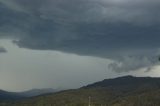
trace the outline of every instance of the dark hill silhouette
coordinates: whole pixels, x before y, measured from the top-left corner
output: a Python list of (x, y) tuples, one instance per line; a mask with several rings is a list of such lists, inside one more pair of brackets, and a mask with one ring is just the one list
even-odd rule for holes
[(0, 101), (5, 101), (16, 100), (24, 98), (25, 97), (16, 93), (4, 91), (5, 90), (0, 90)]
[(87, 86), (81, 88), (90, 88), (101, 87), (105, 87), (113, 89), (126, 90), (131, 90), (144, 87), (153, 88), (159, 88), (160, 86), (160, 78), (146, 77), (141, 77), (127, 76), (123, 76), (125, 77), (120, 77), (112, 79), (106, 79), (102, 81), (94, 83), (94, 84), (87, 85)]

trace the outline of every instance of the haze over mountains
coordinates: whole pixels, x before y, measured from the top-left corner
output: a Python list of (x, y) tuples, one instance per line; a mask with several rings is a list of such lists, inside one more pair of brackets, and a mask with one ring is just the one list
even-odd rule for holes
[(19, 94), (26, 97), (31, 97), (40, 95), (44, 94), (53, 93), (59, 91), (57, 89), (47, 88), (43, 89), (33, 89), (26, 91), (18, 93)]
[(87, 85), (78, 89), (68, 90), (63, 91), (55, 93), (52, 93), (35, 97), (29, 98), (23, 100), (12, 102), (2, 102), (0, 106), (51, 106), (65, 106), (63, 105), (70, 106), (87, 106), (88, 104), (88, 97), (92, 98), (91, 99), (91, 105), (94, 106), (145, 106), (160, 106), (160, 78), (144, 77), (143, 77), (123, 76), (125, 77), (121, 77), (112, 79), (106, 79), (102, 81)]

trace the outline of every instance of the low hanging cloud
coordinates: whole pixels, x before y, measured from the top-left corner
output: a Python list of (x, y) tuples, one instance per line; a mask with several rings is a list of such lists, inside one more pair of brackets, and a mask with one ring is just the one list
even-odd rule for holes
[(159, 57), (154, 55), (152, 56), (147, 56), (149, 57), (145, 56), (124, 56), (123, 58), (119, 58), (118, 60), (113, 62), (109, 64), (109, 68), (114, 71), (119, 72), (121, 72), (126, 71), (124, 72), (132, 71), (143, 68), (145, 68), (146, 72), (150, 71), (150, 69), (151, 71), (153, 67), (157, 65), (160, 65), (159, 61), (158, 63), (158, 59)]
[(4, 47), (0, 47), (0, 53), (6, 53), (7, 51)]
[(0, 20), (0, 37), (5, 38), (9, 38), (14, 39), (14, 43), (15, 43), (20, 47), (32, 49), (37, 50), (54, 50), (82, 55), (94, 56), (103, 58), (107, 58), (115, 61), (108, 66), (113, 70), (118, 71), (127, 71), (134, 70), (145, 67), (151, 67), (159, 64), (158, 60), (160, 44), (160, 35), (160, 15), (159, 11), (160, 7), (160, 1), (158, 0), (102, 0), (35, 0), (0, 0), (0, 11), (1, 15)]

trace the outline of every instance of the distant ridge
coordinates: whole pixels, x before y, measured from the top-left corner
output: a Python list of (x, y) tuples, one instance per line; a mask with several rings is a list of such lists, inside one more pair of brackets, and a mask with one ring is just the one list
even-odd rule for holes
[(45, 88), (47, 89), (34, 89), (22, 92), (10, 92), (2, 90), (0, 90), (0, 101), (11, 101), (25, 99), (25, 98), (37, 96), (45, 94), (57, 92), (59, 90), (55, 90), (50, 88)]
[(18, 93), (18, 94), (26, 97), (30, 97), (37, 96), (45, 94), (57, 92), (58, 90), (50, 88), (46, 88), (42, 89), (33, 89), (26, 91)]

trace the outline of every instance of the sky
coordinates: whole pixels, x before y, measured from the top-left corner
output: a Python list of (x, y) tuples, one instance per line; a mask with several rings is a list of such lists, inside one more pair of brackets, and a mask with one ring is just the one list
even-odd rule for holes
[(85, 85), (108, 78), (112, 78), (125, 75), (145, 76), (160, 77), (160, 64), (159, 60), (160, 54), (160, 15), (159, 11), (160, 7), (160, 0), (57, 0), (0, 0), (0, 76), (0, 89), (11, 91), (22, 91), (34, 88), (44, 88), (65, 89), (78, 88)]

